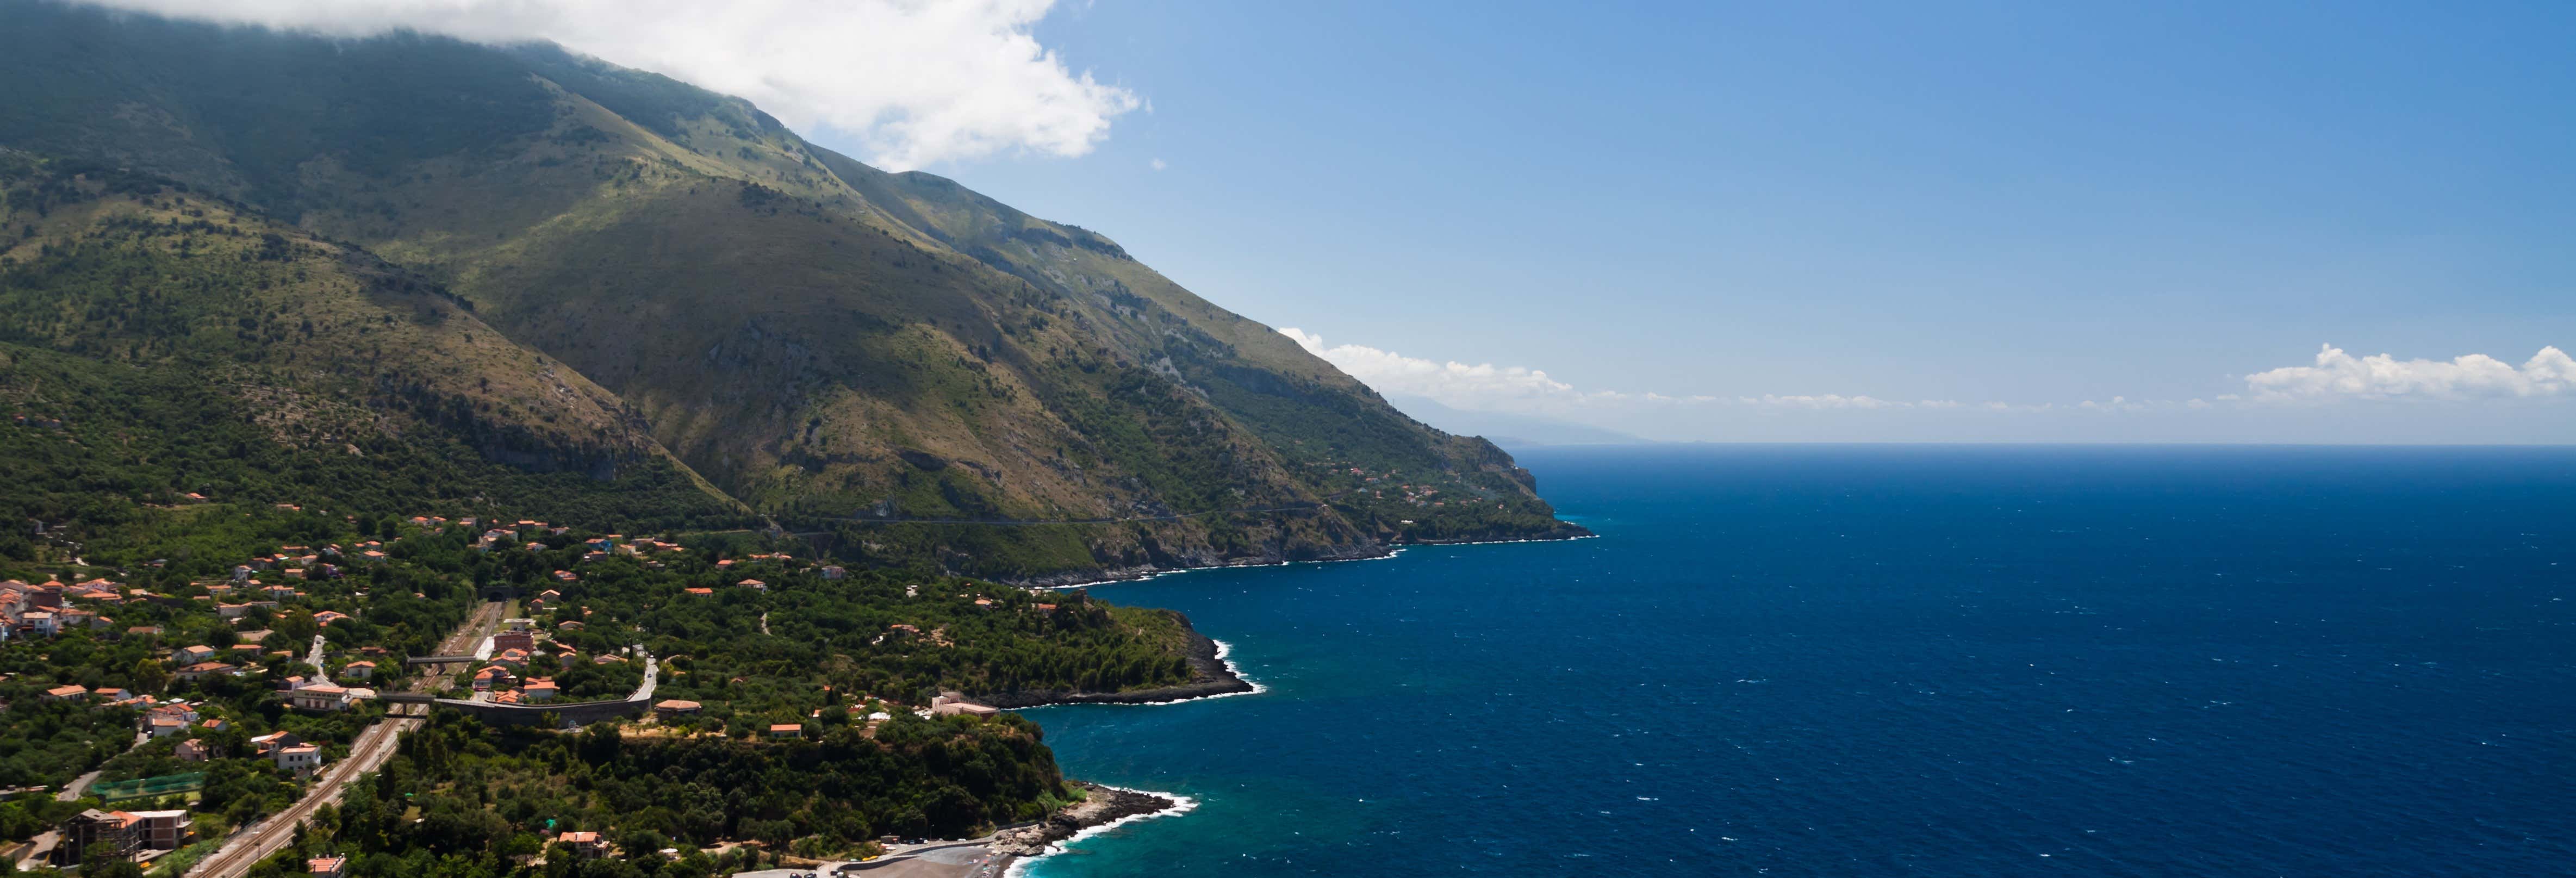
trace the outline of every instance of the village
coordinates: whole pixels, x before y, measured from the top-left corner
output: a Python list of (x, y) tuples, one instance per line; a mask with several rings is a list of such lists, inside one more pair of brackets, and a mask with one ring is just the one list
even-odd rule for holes
[[(628, 607), (602, 613), (581, 597), (593, 576), (676, 584), (669, 601), (715, 608), (726, 593), (765, 600), (779, 581), (819, 585), (848, 579), (847, 569), (766, 550), (700, 560), (674, 539), (578, 534), (574, 528), (527, 519), (500, 523), (422, 515), (367, 538), (258, 551), (230, 565), (228, 575), (148, 588), (94, 575), (75, 582), (0, 580), (0, 692), (23, 693), (24, 709), (87, 715), (100, 746), (121, 752), (65, 783), (0, 789), (0, 797), (84, 805), (0, 855), (23, 869), (77, 867), (104, 857), (160, 869), (243, 847), (243, 832), (277, 824), (267, 816), (333, 792), (332, 765), (350, 758), (372, 728), (437, 706), (479, 716), (487, 723), (558, 728), (598, 721), (618, 723), (642, 738), (709, 736), (771, 742), (813, 740), (846, 727), (869, 739), (900, 713), (914, 719), (994, 717), (1001, 712), (950, 689), (917, 698), (819, 686), (821, 700), (783, 715), (774, 707), (747, 714), (731, 699), (708, 701), (701, 691), (734, 692), (762, 703), (781, 701), (770, 685), (744, 675), (682, 686), (691, 697), (653, 698), (661, 674), (676, 674), (634, 642), (648, 635)], [(403, 559), (416, 554), (413, 539), (452, 540), (459, 536), (474, 555), (529, 575), (463, 583), (433, 596), (424, 576)], [(904, 600), (949, 600), (977, 611), (1056, 615), (1059, 605), (1044, 592), (995, 588), (926, 597), (908, 583)], [(955, 650), (949, 626), (890, 622), (866, 642), (883, 649)], [(566, 830), (556, 841), (572, 852), (606, 856), (617, 849), (594, 830)], [(433, 625), (455, 627), (468, 653), (442, 648)], [(345, 860), (314, 856), (311, 874), (333, 875)], [(127, 716), (132, 727), (112, 738), (98, 719)], [(770, 614), (761, 611), (753, 624), (766, 635)], [(301, 506), (276, 504), (280, 514), (303, 514)]]

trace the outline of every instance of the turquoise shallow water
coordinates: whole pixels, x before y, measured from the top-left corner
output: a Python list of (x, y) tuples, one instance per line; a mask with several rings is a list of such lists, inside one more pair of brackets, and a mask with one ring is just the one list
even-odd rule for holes
[(1549, 451), (1524, 456), (1552, 501), (1603, 536), (1578, 542), (1411, 549), (1394, 560), (1194, 573), (1095, 589), (1103, 598), (1184, 610), (1269, 692), (1173, 705), (1058, 707), (1033, 711), (1070, 775), (1196, 798), (1191, 814), (1129, 824), (1029, 866), (1030, 875), (1798, 874), (1819, 875), (2576, 875), (2576, 819), (2567, 806), (2576, 746), (2576, 451), (2546, 449), (2010, 448), (1743, 448)]

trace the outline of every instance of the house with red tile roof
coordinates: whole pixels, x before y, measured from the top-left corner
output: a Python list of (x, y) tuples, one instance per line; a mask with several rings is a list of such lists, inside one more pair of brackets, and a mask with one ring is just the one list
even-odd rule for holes
[(569, 848), (578, 855), (584, 857), (596, 857), (604, 855), (608, 852), (608, 843), (596, 831), (570, 831), (559, 834), (556, 842)]

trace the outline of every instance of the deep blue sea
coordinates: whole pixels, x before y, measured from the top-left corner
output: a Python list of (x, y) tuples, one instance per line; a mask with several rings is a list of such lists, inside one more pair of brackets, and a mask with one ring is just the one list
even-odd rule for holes
[(1094, 589), (1105, 599), (1183, 610), (1268, 692), (1172, 705), (1058, 707), (1032, 711), (1070, 776), (1193, 797), (1193, 812), (1124, 825), (1028, 867), (1039, 878), (1118, 875), (2576, 876), (2576, 449), (1757, 446), (1534, 451), (1521, 455), (1563, 514), (1601, 534), (1575, 542), (1410, 549), (1394, 560), (1200, 572)]

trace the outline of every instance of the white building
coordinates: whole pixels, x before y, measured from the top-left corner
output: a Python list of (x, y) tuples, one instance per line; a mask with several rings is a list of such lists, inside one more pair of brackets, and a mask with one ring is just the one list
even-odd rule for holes
[(282, 770), (300, 774), (318, 770), (323, 762), (319, 748), (313, 745), (298, 745), (280, 748), (274, 751), (275, 764)]

